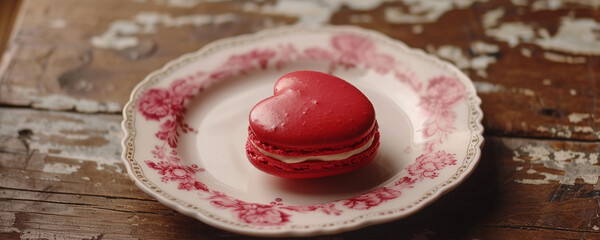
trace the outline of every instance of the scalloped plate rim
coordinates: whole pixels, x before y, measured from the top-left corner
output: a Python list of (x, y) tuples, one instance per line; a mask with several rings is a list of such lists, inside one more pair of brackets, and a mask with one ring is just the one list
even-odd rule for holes
[[(315, 27), (299, 26), (292, 27), (288, 26), (271, 29), (262, 30), (258, 32), (220, 39), (207, 44), (198, 50), (184, 54), (170, 61), (159, 69), (151, 72), (133, 88), (128, 101), (123, 107), (121, 128), (125, 134), (121, 142), (123, 150), (122, 159), (130, 177), (140, 189), (161, 203), (187, 216), (195, 218), (211, 226), (241, 234), (266, 237), (301, 236), (312, 236), (324, 234), (334, 234), (400, 219), (407, 217), (421, 210), (461, 184), (471, 175), (479, 163), (481, 156), (481, 151), (485, 141), (483, 135), (484, 129), (482, 124), (483, 112), (480, 107), (481, 101), (469, 77), (452, 64), (433, 55), (427, 53), (421, 49), (411, 48), (404, 43), (374, 30), (366, 29), (355, 26), (328, 26)], [(185, 60), (203, 53), (213, 48), (233, 42), (241, 42), (265, 35), (271, 35), (293, 30), (304, 30), (347, 31), (372, 36), (383, 41), (387, 41), (392, 44), (427, 60), (432, 61), (442, 66), (456, 76), (466, 88), (467, 93), (472, 93), (472, 103), (477, 114), (474, 118), (478, 131), (471, 132), (471, 136), (476, 136), (478, 140), (474, 145), (474, 152), (473, 159), (459, 176), (459, 178), (441, 187), (427, 198), (413, 206), (397, 213), (366, 218), (346, 224), (342, 224), (326, 229), (315, 228), (311, 229), (282, 229), (278, 231), (266, 232), (260, 228), (241, 228), (211, 219), (202, 213), (182, 205), (159, 194), (152, 190), (136, 177), (133, 171), (133, 167), (127, 159), (127, 140), (133, 136), (126, 124), (130, 120), (127, 114), (135, 100), (136, 94), (156, 76)]]

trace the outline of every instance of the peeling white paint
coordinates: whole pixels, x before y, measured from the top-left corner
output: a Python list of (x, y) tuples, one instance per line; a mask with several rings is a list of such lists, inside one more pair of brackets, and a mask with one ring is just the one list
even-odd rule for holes
[(572, 64), (579, 64), (586, 63), (586, 58), (584, 57), (576, 57), (563, 55), (550, 52), (544, 52), (543, 56), (544, 56), (545, 59), (555, 62), (567, 63)]
[(577, 91), (574, 89), (570, 89), (569, 91), (570, 95), (575, 96), (577, 95)]
[(121, 50), (126, 48), (133, 47), (137, 45), (139, 41), (137, 37), (127, 36), (128, 35), (135, 34), (141, 31), (139, 26), (135, 23), (127, 21), (119, 20), (112, 23), (109, 28), (104, 34), (97, 36), (92, 37), (91, 42), (92, 45), (98, 48), (111, 49)]
[[(522, 42), (531, 43), (535, 44), (545, 49), (580, 55), (600, 55), (600, 23), (590, 18), (582, 18), (576, 19), (572, 16), (562, 17), (558, 32), (552, 37), (547, 29), (541, 28), (535, 29), (532, 25), (521, 22), (516, 22), (502, 23), (499, 27), (486, 29), (486, 35), (507, 43), (512, 47), (517, 45)], [(563, 59), (551, 54), (545, 54), (545, 57), (551, 60)], [(582, 58), (572, 58), (573, 63), (581, 63)], [(568, 58), (563, 61), (570, 61)]]
[(498, 84), (488, 83), (490, 82), (473, 81), (473, 83), (478, 93), (492, 93), (501, 92), (506, 90), (506, 88)]
[(45, 181), (59, 182), (61, 181), (58, 177), (54, 176), (48, 176), (44, 177), (40, 177), (40, 180)]
[[(564, 184), (573, 185), (577, 179), (582, 179), (585, 183), (592, 184), (596, 184), (600, 175), (600, 166), (597, 166), (599, 153), (595, 152), (581, 152), (566, 150), (555, 150), (547, 144), (542, 145), (529, 144), (518, 147), (515, 151), (515, 155), (512, 159), (519, 162), (524, 162), (528, 161), (532, 164), (540, 164), (549, 169), (564, 171), (564, 174), (555, 174), (539, 170), (529, 169), (525, 172), (535, 178), (516, 179), (515, 182), (530, 184), (548, 184), (554, 181)], [(545, 178), (539, 179), (540, 176)]]
[(424, 28), (422, 25), (413, 25), (411, 29), (412, 33), (415, 34), (421, 34), (423, 32)]
[(57, 162), (53, 162), (55, 163), (46, 163), (42, 171), (45, 172), (49, 173), (66, 174), (71, 174), (78, 171), (78, 169), (82, 166), (77, 165), (73, 165)]
[[(296, 25), (305, 25), (314, 26), (327, 23), (335, 11), (339, 8), (339, 4), (329, 3), (317, 1), (295, 1), (289, 0), (285, 1), (281, 0), (272, 5), (268, 4), (260, 6), (255, 3), (250, 2), (246, 3), (246, 10), (254, 9), (259, 12), (264, 14), (281, 15), (299, 18)], [(254, 4), (254, 8), (249, 8), (250, 4)]]
[(434, 0), (401, 0), (408, 9), (397, 7), (388, 7), (385, 9), (384, 16), (386, 20), (391, 23), (405, 24), (426, 23), (430, 23), (436, 21), (447, 12), (456, 9), (464, 9), (470, 6), (476, 2), (485, 2), (488, 0), (448, 0), (444, 1)]
[(33, 108), (52, 110), (75, 110), (79, 112), (91, 113), (102, 112), (108, 112), (113, 113), (121, 111), (121, 105), (115, 102), (101, 102), (90, 100), (73, 98), (63, 95), (53, 94), (42, 96), (38, 96), (38, 93), (33, 89), (15, 86), (11, 86), (7, 93), (18, 96), (27, 96), (27, 99)]
[(546, 10), (557, 10), (565, 7), (565, 4), (574, 4), (587, 7), (596, 8), (600, 7), (600, 0), (537, 0), (531, 3), (527, 0), (511, 0), (512, 4), (516, 6), (531, 6), (533, 11)]
[(533, 169), (529, 169), (525, 172), (528, 174), (533, 174), (537, 173), (537, 171)]
[(531, 5), (532, 11), (549, 10), (556, 10), (563, 7), (563, 0), (538, 0), (532, 3)]
[(121, 106), (117, 103), (111, 102), (105, 104), (95, 101), (83, 99), (77, 99), (73, 98), (63, 95), (54, 95), (49, 95), (40, 97), (36, 97), (32, 102), (32, 107), (40, 109), (65, 109), (74, 108), (76, 111), (81, 112), (93, 113), (96, 112), (117, 112), (121, 110)]
[[(165, 5), (171, 7), (187, 8), (191, 8), (196, 6), (201, 3), (206, 2), (218, 2), (231, 1), (229, 0), (154, 0), (153, 2), (156, 4), (161, 5)], [(132, 0), (133, 2), (140, 3), (147, 3), (150, 1), (148, 0)]]
[(496, 53), (500, 51), (500, 47), (497, 45), (491, 44), (481, 41), (474, 41), (471, 45), (471, 50), (476, 54), (483, 54)]
[(500, 41), (507, 42), (510, 47), (514, 47), (522, 41), (528, 42), (534, 39), (535, 33), (533, 27), (529, 25), (519, 22), (515, 22), (513, 23), (505, 23), (501, 24), (498, 28), (490, 29), (485, 30), (486, 35), (490, 36)]
[(578, 123), (582, 121), (591, 117), (592, 116), (588, 113), (577, 113), (575, 112), (568, 115), (568, 117), (569, 121), (573, 123)]
[(527, 6), (529, 4), (528, 1), (529, 0), (511, 0), (512, 4), (516, 6)]
[(537, 29), (537, 34), (542, 38), (550, 38), (551, 36), (548, 30), (544, 28), (540, 28), (542, 29)]
[(593, 128), (589, 126), (571, 126), (557, 125), (555, 126), (538, 126), (537, 131), (540, 132), (545, 132), (553, 134), (559, 137), (570, 138), (574, 132), (577, 133), (589, 133), (593, 134), (598, 138), (600, 138), (600, 131), (597, 131)]
[(519, 166), (515, 168), (516, 171), (520, 171), (524, 169), (524, 167), (520, 166)]
[(535, 92), (533, 90), (525, 88), (516, 88), (518, 89), (514, 90), (515, 91), (518, 93), (523, 94), (523, 95), (532, 97), (535, 96)]
[(586, 7), (596, 8), (600, 7), (600, 1), (598, 0), (537, 0), (531, 4), (531, 7), (533, 11), (547, 10), (556, 10), (561, 9), (567, 7), (564, 5), (569, 4), (574, 4)]
[(175, 7), (190, 8), (195, 6), (201, 2), (205, 2), (201, 0), (169, 0), (165, 1), (163, 0), (161, 1), (154, 1), (158, 3), (165, 2), (162, 4), (166, 4), (169, 6)]
[(428, 51), (440, 57), (450, 61), (454, 63), (457, 67), (463, 70), (475, 70), (477, 74), (483, 77), (487, 77), (487, 72), (485, 71), (489, 65), (496, 62), (496, 58), (484, 54), (491, 53), (490, 50), (498, 50), (499, 48), (494, 47), (495, 45), (488, 44), (481, 42), (475, 42), (472, 48), (476, 48), (476, 51), (479, 51), (479, 55), (476, 56), (470, 59), (464, 54), (462, 49), (456, 46), (446, 45), (440, 46), (437, 50), (431, 46), (426, 47)]
[(527, 57), (531, 57), (532, 55), (532, 51), (529, 49), (525, 48), (521, 48), (521, 51), (520, 51), (523, 56)]
[(552, 82), (552, 80), (550, 79), (544, 79), (542, 83), (544, 86), (551, 86)]
[(438, 56), (450, 61), (454, 63), (458, 68), (463, 69), (468, 69), (470, 66), (470, 60), (464, 55), (462, 50), (460, 47), (448, 45), (444, 45), (442, 46), (441, 46), (436, 50), (432, 48), (429, 48), (430, 52), (432, 52)]
[[(391, 1), (389, 0), (367, 0), (363, 1), (343, 0), (339, 0), (327, 1), (323, 0), (313, 1), (291, 0), (280, 0), (274, 3), (269, 3), (260, 5), (253, 2), (245, 2), (243, 6), (243, 11), (248, 12), (256, 12), (264, 14), (280, 15), (298, 18), (296, 25), (305, 25), (314, 26), (328, 23), (332, 15), (339, 10), (342, 6), (346, 6), (351, 9), (354, 10), (366, 11), (374, 9), (381, 5), (381, 3)], [(365, 20), (361, 16), (361, 20)]]
[(508, 89), (500, 84), (496, 84), (488, 82), (477, 81), (473, 81), (473, 83), (475, 87), (477, 92), (482, 94), (495, 93), (508, 91), (532, 97), (535, 96), (535, 92), (533, 90), (525, 88), (514, 88)]
[(595, 225), (591, 228), (596, 231), (600, 230), (600, 226), (599, 228), (597, 225)]
[(600, 23), (590, 18), (585, 18), (575, 19), (570, 16), (568, 16), (561, 19), (561, 23), (557, 32), (553, 37), (540, 39), (536, 40), (535, 43), (544, 48), (576, 54), (589, 55), (600, 55)]
[(476, 69), (485, 69), (487, 68), (489, 64), (494, 63), (496, 62), (496, 58), (491, 56), (479, 56), (472, 59), (471, 60), (471, 68)]
[(487, 77), (487, 73), (485, 70), (488, 66), (489, 65), (496, 62), (496, 58), (491, 56), (479, 56), (472, 59), (471, 60), (471, 68), (476, 70), (477, 75), (481, 76), (481, 77), (485, 78)]
[[(96, 162), (98, 170), (113, 170), (119, 173), (125, 173), (121, 167), (121, 140), (123, 136), (120, 125), (120, 117), (112, 115), (89, 115), (73, 113), (48, 113), (31, 110), (14, 110), (15, 114), (10, 114), (0, 111), (0, 117), (2, 124), (0, 131), (0, 136), (17, 136), (20, 129), (30, 129), (34, 134), (27, 140), (30, 151), (34, 150), (40, 153), (62, 158)], [(76, 170), (80, 166), (67, 166), (56, 163), (51, 163), (44, 166), (45, 171), (60, 173), (68, 173)], [(76, 142), (97, 139), (94, 146), (78, 145)]]
[(341, 5), (345, 5), (351, 9), (354, 10), (367, 11), (372, 10), (378, 7), (383, 3), (386, 2), (391, 2), (395, 0), (363, 0), (359, 1), (353, 0), (329, 0), (329, 2), (332, 2)]
[(540, 132), (548, 132), (553, 134), (559, 137), (570, 138), (571, 138), (572, 134), (572, 132), (569, 126), (557, 125), (555, 126), (550, 127), (546, 126), (539, 126), (536, 130)]
[(599, 137), (600, 137), (600, 132), (593, 130), (595, 129), (589, 126), (574, 126), (573, 129), (574, 132), (585, 133), (593, 133)]
[(221, 24), (233, 21), (238, 18), (234, 14), (230, 13), (213, 15), (196, 14), (173, 17), (169, 15), (155, 12), (143, 12), (134, 16), (132, 20), (118, 20), (111, 23), (108, 30), (102, 34), (91, 37), (91, 44), (95, 47), (105, 49), (110, 49), (121, 50), (137, 46), (139, 42), (138, 37), (133, 35), (140, 34), (156, 33), (158, 30), (158, 26), (169, 27), (180, 27), (188, 25), (199, 26), (210, 24)]
[(482, 19), (482, 23), (484, 28), (489, 28), (498, 25), (498, 21), (505, 15), (505, 11), (503, 7), (500, 7), (493, 10), (491, 10), (483, 14)]
[(92, 180), (90, 178), (90, 177), (85, 176), (80, 178), (83, 180), (88, 181)]

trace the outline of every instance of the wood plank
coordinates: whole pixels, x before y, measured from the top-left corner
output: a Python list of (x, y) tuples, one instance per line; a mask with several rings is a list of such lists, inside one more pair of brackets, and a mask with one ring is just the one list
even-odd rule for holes
[(92, 196), (11, 190), (3, 188), (0, 192), (0, 206), (2, 210), (2, 219), (7, 219), (8, 225), (3, 224), (0, 228), (0, 234), (7, 236), (23, 239), (35, 238), (40, 239), (133, 239), (148, 238), (165, 239), (191, 239), (198, 234), (197, 230), (203, 230), (203, 239), (214, 239), (215, 235), (210, 233), (216, 231), (203, 224), (190, 218), (184, 217), (154, 201), (132, 200), (99, 196)]
[[(362, 239), (366, 238), (427, 239), (600, 239), (600, 152), (597, 97), (600, 63), (597, 32), (600, 22), (599, 8), (588, 1), (557, 2), (553, 6), (540, 1), (467, 1), (447, 7), (423, 8), (416, 15), (410, 9), (423, 7), (424, 1), (381, 3), (371, 6), (342, 6), (305, 4), (302, 8), (283, 5), (285, 1), (209, 2), (189, 1), (187, 6), (176, 5), (187, 1), (117, 1), (37, 0), (20, 11), (25, 18), (17, 33), (5, 70), (0, 67), (0, 104), (55, 110), (75, 110), (75, 112), (57, 112), (0, 106), (0, 239), (187, 239), (248, 238), (217, 229), (165, 207), (139, 190), (126, 175), (120, 159), (121, 116), (114, 114), (85, 114), (77, 112), (102, 113), (119, 112), (133, 86), (148, 73), (181, 54), (194, 50), (213, 40), (281, 25), (316, 23), (353, 24), (377, 30), (453, 62), (472, 78), (482, 99), (487, 136), (481, 163), (471, 177), (460, 186), (416, 214), (405, 219), (332, 236), (321, 236), (314, 239)], [(104, 37), (114, 23), (149, 26), (138, 19), (145, 11), (167, 18), (211, 16), (197, 25), (156, 23), (154, 32), (122, 33), (122, 37), (136, 37), (138, 44), (121, 49), (115, 43), (125, 44), (126, 40), (93, 43), (92, 39)]]
[[(203, 3), (192, 9), (176, 7), (166, 7), (155, 2), (123, 1), (118, 0), (100, 1), (89, 1), (65, 0), (53, 1), (41, 0), (22, 8), (21, 14), (25, 16), (22, 24), (16, 31), (16, 37), (12, 47), (16, 49), (7, 69), (0, 84), (0, 103), (21, 106), (31, 106), (35, 108), (89, 112), (118, 112), (128, 99), (132, 88), (150, 72), (161, 67), (169, 61), (185, 53), (196, 50), (207, 43), (224, 37), (257, 31), (264, 28), (263, 19), (250, 15), (243, 15), (229, 20), (231, 9), (238, 9), (242, 7), (240, 2), (222, 3)], [(119, 21), (129, 26), (141, 28), (152, 27), (152, 32), (131, 35), (139, 40), (139, 45), (118, 50), (110, 47), (94, 47), (92, 41), (93, 37), (110, 39), (102, 41), (116, 44), (118, 41), (106, 36), (111, 36), (111, 25)], [(170, 17), (171, 21), (168, 26), (160, 23), (145, 25), (135, 20), (149, 14), (159, 20), (163, 17)], [(80, 100), (85, 100), (85, 104), (81, 104)]]
[[(146, 238), (150, 237), (188, 239), (200, 236), (210, 238), (240, 236), (216, 229), (167, 208), (143, 193), (123, 174), (112, 168), (99, 169), (97, 162), (72, 157), (67, 150), (53, 152), (36, 147), (44, 139), (63, 149), (64, 139), (51, 137), (38, 128), (30, 128), (31, 133), (22, 130), (31, 119), (49, 119), (47, 121), (68, 121), (72, 123), (71, 128), (64, 128), (59, 124), (54, 124), (60, 132), (74, 133), (86, 128), (85, 134), (110, 136), (110, 122), (118, 122), (119, 116), (94, 114), (66, 113), (19, 109), (3, 109), (0, 113), (10, 112), (10, 117), (5, 114), (0, 114), (1, 132), (10, 129), (7, 133), (0, 134), (1, 143), (0, 152), (0, 206), (2, 210), (1, 233), (12, 238), (18, 236), (60, 236), (57, 238), (125, 238), (129, 237)], [(597, 230), (600, 226), (600, 189), (597, 182), (600, 175), (600, 166), (598, 162), (599, 143), (496, 137), (487, 137), (480, 164), (473, 175), (457, 188), (416, 214), (406, 219), (337, 235), (341, 239), (365, 236), (411, 238), (417, 236), (448, 238), (471, 238), (515, 235), (574, 238), (578, 236), (599, 237)], [(106, 141), (118, 142), (119, 138), (106, 137)], [(90, 118), (102, 119), (103, 124), (90, 120)], [(83, 147), (90, 142), (75, 142)], [(8, 121), (15, 118), (26, 121)], [(22, 141), (29, 143), (28, 149)]]
[(76, 194), (83, 194), (148, 199), (149, 197), (139, 191), (127, 175), (120, 156), (122, 150), (120, 143), (122, 136), (120, 126), (121, 116), (114, 115), (67, 113), (11, 108), (0, 108), (0, 175), (2, 179), (0, 187), (52, 192), (66, 192)]
[[(600, 226), (598, 190), (595, 185), (578, 180), (573, 184), (559, 183), (576, 173), (552, 165), (555, 163), (577, 161), (571, 169), (598, 168), (598, 162), (594, 160), (599, 146), (595, 143), (572, 142), (561, 145), (554, 141), (548, 141), (528, 139), (487, 137), (483, 155), (479, 165), (471, 177), (457, 188), (417, 214), (406, 220), (427, 226), (432, 232), (474, 233), (473, 226), (482, 227), (514, 229), (545, 229), (571, 231), (581, 233), (595, 233)], [(544, 179), (542, 173), (555, 173), (558, 181), (550, 180), (533, 184), (524, 179)], [(538, 162), (538, 158), (546, 162), (554, 167), (546, 167)], [(598, 172), (590, 173), (590, 178), (598, 179)], [(554, 152), (544, 153), (541, 148), (554, 149)], [(565, 154), (560, 156), (554, 155), (557, 151)], [(530, 171), (529, 167), (535, 168), (536, 172)], [(490, 232), (481, 231), (482, 236)], [(568, 151), (573, 154), (569, 158)]]
[[(483, 2), (467, 1), (462, 5), (427, 7), (419, 1), (382, 3), (366, 6), (355, 4), (348, 5), (305, 3), (302, 8), (281, 2), (206, 2), (190, 1), (183, 7), (180, 1), (119, 1), (38, 0), (21, 10), (24, 20), (16, 32), (16, 40), (11, 43), (16, 51), (0, 81), (0, 103), (46, 109), (75, 110), (85, 112), (118, 112), (128, 98), (130, 91), (145, 75), (184, 53), (193, 51), (214, 40), (282, 25), (299, 24), (352, 24), (380, 31), (413, 47), (426, 50), (456, 64), (473, 79), (483, 101), (482, 107), (485, 113), (484, 125), (489, 134), (512, 136), (550, 137), (567, 139), (598, 140), (600, 135), (599, 120), (595, 115), (600, 109), (597, 99), (600, 63), (600, 53), (596, 50), (600, 40), (584, 37), (594, 35), (594, 28), (600, 26), (599, 9), (590, 2), (560, 3), (553, 7), (542, 4), (523, 5), (497, 0)], [(194, 18), (197, 25), (186, 24)], [(131, 30), (117, 30), (129, 26)]]
[[(200, 239), (233, 238), (256, 239), (216, 229), (193, 219), (179, 214), (155, 202), (135, 199), (109, 198), (98, 196), (76, 196), (69, 194), (49, 193), (0, 189), (0, 208), (2, 209), (0, 227), (0, 235), (5, 239), (47, 238), (76, 239), (147, 239), (151, 238), (162, 239)], [(510, 227), (477, 225), (460, 225), (466, 223), (460, 218), (458, 222), (447, 219), (439, 222), (439, 218), (430, 212), (424, 216), (420, 213), (407, 219), (340, 234), (329, 237), (316, 237), (312, 239), (361, 239), (365, 237), (375, 237), (379, 239), (454, 238), (510, 239), (516, 237), (520, 239), (528, 236), (540, 239), (553, 237), (563, 239), (587, 239), (600, 237), (600, 232), (578, 232), (566, 230), (529, 227), (514, 228)]]
[[(469, 207), (481, 208), (477, 214), (481, 218), (480, 223), (486, 225), (495, 225), (515, 227), (530, 227), (551, 228), (593, 232), (600, 227), (598, 189), (598, 179), (600, 175), (598, 163), (598, 143), (571, 142), (506, 138), (487, 138), (486, 146), (478, 169), (468, 182), (476, 181), (470, 190), (475, 191), (475, 199), (465, 199), (466, 205), (474, 204)], [(469, 188), (468, 183), (460, 187)]]
[[(397, 28), (409, 29), (414, 26), (408, 24), (394, 25), (381, 29), (373, 24), (375, 28), (395, 38), (406, 42), (411, 46), (424, 49), (456, 64), (472, 79), (482, 100), (482, 107), (485, 116), (483, 122), (487, 133), (499, 135), (534, 137), (547, 137), (568, 139), (599, 140), (599, 121), (595, 115), (598, 111), (600, 106), (597, 100), (600, 63), (600, 53), (575, 53), (575, 48), (556, 36), (557, 29), (570, 27), (559, 20), (568, 17), (569, 9), (581, 19), (588, 19), (600, 23), (596, 8), (579, 6), (571, 9), (563, 8), (552, 11), (539, 11), (530, 6), (514, 7), (500, 1), (490, 1), (486, 3), (476, 4), (470, 9), (456, 10), (441, 16), (437, 22), (423, 25), (424, 32), (415, 36)], [(549, 31), (548, 35), (555, 37), (564, 47), (561, 51), (551, 50), (535, 43), (542, 37), (535, 37), (529, 42), (524, 41), (512, 47), (506, 40), (500, 40), (491, 34), (496, 30), (508, 38), (519, 39), (515, 31), (499, 31), (504, 26), (519, 26), (526, 31)], [(494, 25), (486, 27), (484, 23), (487, 13), (498, 11), (503, 14)], [(580, 62), (558, 62), (547, 57), (555, 55), (568, 59), (577, 58)], [(485, 68), (479, 67), (472, 61), (487, 60), (492, 61)], [(479, 52), (476, 43), (484, 43), (493, 49)]]

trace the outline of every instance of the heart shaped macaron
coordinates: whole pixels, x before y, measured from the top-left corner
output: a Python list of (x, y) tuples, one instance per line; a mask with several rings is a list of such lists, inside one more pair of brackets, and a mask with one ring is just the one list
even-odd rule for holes
[(274, 85), (274, 95), (261, 101), (252, 108), (249, 118), (249, 134), (246, 150), (250, 162), (259, 169), (274, 175), (290, 178), (301, 178), (320, 177), (339, 174), (354, 170), (365, 165), (373, 159), (379, 145), (379, 135), (373, 106), (367, 97), (355, 87), (344, 80), (332, 75), (313, 71), (298, 71), (283, 75)]

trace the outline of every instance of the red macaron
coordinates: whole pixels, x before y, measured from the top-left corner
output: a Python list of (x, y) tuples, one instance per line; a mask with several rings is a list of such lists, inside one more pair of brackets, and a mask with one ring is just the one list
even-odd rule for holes
[(274, 95), (261, 101), (252, 108), (249, 118), (249, 133), (246, 149), (248, 159), (258, 169), (273, 175), (286, 178), (315, 178), (341, 174), (361, 168), (373, 160), (379, 147), (379, 134), (373, 106), (366, 96), (355, 87), (344, 80), (329, 74), (312, 71), (297, 71), (285, 75), (278, 79), (274, 87)]

